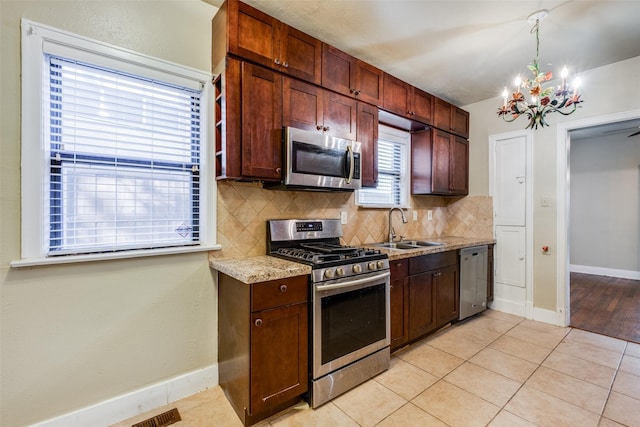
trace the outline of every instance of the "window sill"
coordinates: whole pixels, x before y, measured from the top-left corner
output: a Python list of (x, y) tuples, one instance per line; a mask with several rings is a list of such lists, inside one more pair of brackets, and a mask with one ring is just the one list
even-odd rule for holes
[(22, 259), (10, 262), (11, 267), (16, 268), (51, 265), (112, 260), (123, 259), (128, 259), (164, 255), (169, 255), (191, 253), (218, 250), (222, 248), (220, 244), (213, 244), (209, 245), (203, 245), (184, 247), (178, 247), (132, 251), (128, 251), (108, 253), (64, 256), (54, 257), (34, 258)]

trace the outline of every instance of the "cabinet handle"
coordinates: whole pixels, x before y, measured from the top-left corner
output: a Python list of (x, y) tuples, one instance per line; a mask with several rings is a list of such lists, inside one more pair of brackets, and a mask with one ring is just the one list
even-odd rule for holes
[(282, 284), (279, 289), (280, 289), (280, 291), (284, 293), (285, 292), (287, 291), (287, 285), (283, 284)]
[(281, 63), (279, 59), (277, 57), (276, 59), (275, 57), (274, 62), (276, 65), (280, 65)]
[(330, 130), (330, 127), (328, 126), (324, 127), (323, 128), (323, 129), (325, 132)]
[(356, 90), (352, 88), (350, 88), (349, 91), (350, 93), (355, 94), (356, 92)]
[(355, 93), (356, 96), (360, 94), (361, 91), (360, 90), (356, 90)]
[(318, 130), (322, 130), (322, 126), (321, 125), (317, 125), (316, 128)]
[(262, 319), (256, 319), (255, 322), (255, 326), (259, 327), (262, 326), (263, 322)]
[(433, 273), (433, 277), (438, 277), (442, 275), (442, 273), (440, 272), (435, 272), (437, 273)]
[(289, 65), (287, 61), (285, 61), (284, 63), (283, 61), (283, 66), (286, 68), (290, 67), (289, 66)]

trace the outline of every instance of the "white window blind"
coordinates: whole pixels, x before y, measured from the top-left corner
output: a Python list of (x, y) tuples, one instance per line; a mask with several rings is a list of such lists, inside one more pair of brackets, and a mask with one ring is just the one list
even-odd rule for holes
[(410, 142), (410, 133), (380, 125), (378, 143), (378, 180), (377, 187), (358, 190), (357, 195), (357, 204), (362, 206), (379, 207), (388, 207), (399, 206), (406, 207), (408, 199), (408, 183), (407, 170)]
[(44, 192), (44, 230), (48, 230), (48, 246), (44, 251), (49, 255), (86, 253), (198, 244), (200, 237), (200, 91), (173, 85), (52, 55), (45, 55), (48, 72), (43, 87), (46, 113), (45, 134), (49, 159), (48, 190)]

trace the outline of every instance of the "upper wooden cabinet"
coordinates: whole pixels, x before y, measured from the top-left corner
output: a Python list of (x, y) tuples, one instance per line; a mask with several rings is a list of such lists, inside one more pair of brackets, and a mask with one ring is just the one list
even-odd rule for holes
[(411, 184), (413, 194), (462, 195), (468, 195), (468, 141), (461, 137), (436, 129), (430, 129), (425, 131), (412, 134), (411, 155), (412, 166), (411, 171), (412, 175)]
[(258, 179), (273, 181), (281, 179), (282, 173), (282, 93), (283, 79), (282, 75), (272, 70), (232, 58), (226, 58), (224, 68), (214, 81), (216, 96), (216, 159), (217, 167), (216, 174), (218, 179)]
[(434, 103), (434, 119), (433, 126), (437, 128), (468, 139), (469, 137), (469, 113), (439, 98), (435, 98)]
[(361, 168), (361, 183), (363, 187), (376, 187), (378, 180), (378, 158), (377, 154), (378, 128), (378, 108), (362, 102), (358, 102), (357, 109), (357, 135), (356, 140), (361, 143), (361, 157), (362, 161)]
[(283, 125), (302, 129), (325, 133), (347, 139), (356, 140), (357, 112), (357, 101), (310, 84), (286, 77), (284, 81), (283, 118)]
[[(213, 39), (212, 64), (216, 66), (229, 53), (316, 84), (321, 84), (322, 43), (313, 37), (285, 24), (278, 20), (246, 4), (235, 0), (227, 0), (213, 19), (212, 33)], [(226, 40), (226, 45), (219, 41)]]
[(416, 88), (397, 78), (385, 73), (384, 75), (383, 108), (399, 115), (431, 126), (433, 119), (433, 96), (428, 93)]
[(360, 60), (327, 44), (323, 43), (322, 52), (322, 86), (347, 96), (353, 97), (373, 105), (382, 106), (383, 72), (375, 67)]

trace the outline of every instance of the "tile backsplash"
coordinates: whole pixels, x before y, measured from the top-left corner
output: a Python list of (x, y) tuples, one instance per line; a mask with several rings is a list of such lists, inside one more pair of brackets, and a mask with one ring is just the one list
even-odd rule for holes
[[(341, 212), (347, 212), (348, 222), (343, 227), (343, 243), (352, 246), (384, 241), (388, 239), (388, 209), (365, 209), (355, 205), (355, 193), (266, 190), (256, 183), (219, 182), (217, 204), (217, 238), (223, 249), (211, 253), (216, 257), (230, 257), (264, 255), (266, 251), (266, 221), (270, 219), (289, 219), (340, 218)], [(393, 212), (393, 225), (398, 236), (428, 238), (440, 236), (462, 236), (492, 238), (492, 198), (487, 196), (472, 196), (452, 199), (434, 196), (417, 196), (411, 198), (411, 207), (406, 213), (408, 223), (403, 225), (399, 212)], [(427, 213), (432, 210), (432, 220), (428, 220)], [(417, 220), (413, 220), (413, 211), (417, 212)]]

